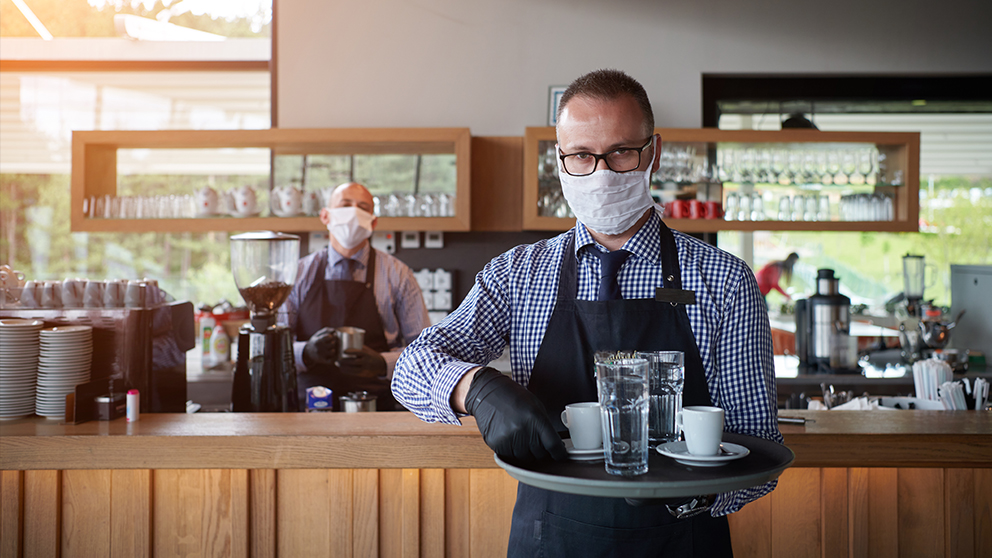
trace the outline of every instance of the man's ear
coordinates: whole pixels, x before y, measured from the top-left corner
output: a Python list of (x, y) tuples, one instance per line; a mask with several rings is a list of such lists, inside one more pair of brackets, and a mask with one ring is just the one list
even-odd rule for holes
[(371, 226), (374, 231), (375, 229), (378, 221), (378, 217), (374, 217), (371, 223)]
[(327, 227), (330, 223), (330, 214), (329, 210), (325, 207), (320, 210), (319, 214), (319, 218), (322, 223)]
[(654, 136), (656, 140), (654, 148), (654, 152), (652, 168), (652, 174), (656, 173), (660, 167), (660, 158), (662, 142), (660, 135), (656, 134)]

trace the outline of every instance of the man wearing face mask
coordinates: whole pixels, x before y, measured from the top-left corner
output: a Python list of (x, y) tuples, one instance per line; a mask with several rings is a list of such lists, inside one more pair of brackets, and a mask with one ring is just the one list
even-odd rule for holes
[[(295, 335), (294, 351), (297, 365), (301, 405), (305, 405), (305, 388), (320, 385), (333, 389), (336, 410), (340, 410), (339, 398), (353, 391), (367, 391), (377, 396), (377, 410), (394, 410), (398, 407), (389, 390), (389, 379), (400, 351), (430, 324), (422, 293), (410, 268), (393, 256), (374, 250), (368, 240), (376, 225), (373, 197), (362, 184), (346, 183), (334, 189), (328, 207), (321, 209), (320, 218), (330, 232), (329, 246), (300, 260), (296, 283), (286, 303), (286, 323)], [(345, 355), (338, 359), (339, 343), (333, 329), (344, 325), (364, 329), (364, 347), (345, 351)]]
[[(598, 400), (593, 369), (596, 351), (639, 350), (679, 350), (685, 353), (684, 405), (717, 405), (725, 410), (725, 430), (779, 441), (771, 336), (765, 306), (752, 273), (743, 261), (697, 239), (666, 227), (650, 195), (650, 176), (658, 169), (661, 138), (655, 135), (652, 109), (643, 86), (620, 70), (599, 70), (576, 79), (561, 96), (557, 124), (559, 176), (564, 196), (579, 221), (573, 229), (548, 240), (517, 247), (493, 259), (477, 276), (475, 285), (458, 309), (442, 322), (425, 330), (404, 352), (396, 366), (392, 388), (398, 400), (425, 421), (459, 424), (458, 416), (474, 415), (485, 442), (499, 455), (519, 461), (569, 458), (559, 434), (566, 432), (558, 417), (568, 403)], [(704, 495), (668, 505), (559, 493), (519, 483), (509, 542), (509, 556), (732, 556), (726, 515), (772, 490), (775, 483), (717, 495)], [(486, 367), (509, 345), (511, 375)]]

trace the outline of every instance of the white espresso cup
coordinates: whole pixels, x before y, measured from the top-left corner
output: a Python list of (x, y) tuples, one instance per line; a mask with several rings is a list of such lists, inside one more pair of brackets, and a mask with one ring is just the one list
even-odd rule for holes
[(61, 293), (62, 289), (62, 283), (59, 281), (46, 281), (42, 289), (41, 300), (41, 307), (48, 308), (60, 308), (62, 305), (62, 297)]
[(573, 447), (580, 450), (598, 449), (603, 447), (601, 407), (597, 402), (581, 402), (567, 405), (561, 415), (562, 423), (568, 428)]
[(21, 294), (20, 305), (24, 308), (38, 308), (41, 304), (41, 299), (44, 286), (44, 282), (40, 281), (31, 280), (26, 282)]
[(127, 284), (124, 296), (124, 305), (127, 307), (144, 307), (146, 303), (146, 285), (143, 281), (137, 280), (130, 280)]
[(112, 308), (117, 307), (123, 307), (124, 303), (124, 296), (127, 285), (127, 281), (123, 280), (109, 280), (105, 282), (104, 291), (104, 307)]
[(78, 278), (66, 278), (62, 283), (61, 297), (62, 301), (62, 306), (66, 308), (77, 308), (83, 306), (83, 298), (86, 281)]
[(103, 307), (104, 295), (104, 282), (91, 280), (86, 282), (84, 289), (83, 302), (83, 307), (94, 308)]
[(723, 409), (713, 406), (687, 406), (676, 417), (676, 423), (682, 430), (685, 437), (688, 453), (692, 455), (717, 455), (722, 438), (724, 417)]

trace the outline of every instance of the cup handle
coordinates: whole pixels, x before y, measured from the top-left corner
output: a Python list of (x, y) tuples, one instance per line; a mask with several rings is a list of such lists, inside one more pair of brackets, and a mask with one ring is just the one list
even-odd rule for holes
[(683, 429), (683, 414), (681, 411), (676, 414), (675, 420), (676, 426), (680, 427), (679, 428), (679, 429)]
[(565, 427), (568, 428), (567, 415), (567, 411), (562, 411), (561, 416), (561, 420)]

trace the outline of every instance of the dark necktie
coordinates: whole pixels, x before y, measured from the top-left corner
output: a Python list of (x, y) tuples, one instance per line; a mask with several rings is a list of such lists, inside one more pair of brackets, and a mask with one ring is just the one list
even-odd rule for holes
[(602, 269), (598, 294), (598, 300), (618, 300), (622, 298), (620, 289), (617, 278), (618, 272), (621, 267), (631, 253), (623, 249), (604, 253), (592, 248), (591, 252), (601, 259)]

